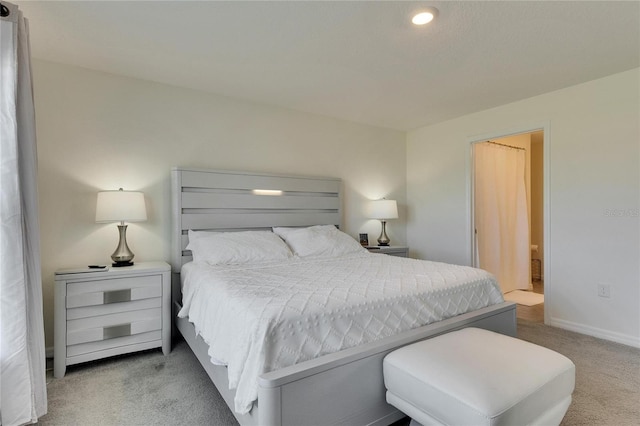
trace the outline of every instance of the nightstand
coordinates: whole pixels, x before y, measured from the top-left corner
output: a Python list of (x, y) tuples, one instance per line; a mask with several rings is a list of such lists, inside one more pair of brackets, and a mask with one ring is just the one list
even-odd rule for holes
[(379, 253), (393, 256), (402, 257), (408, 257), (408, 247), (404, 246), (364, 246), (372, 253)]
[(54, 377), (59, 378), (65, 376), (66, 366), (111, 356), (158, 347), (167, 355), (171, 351), (170, 267), (166, 262), (141, 262), (128, 267), (110, 268), (104, 270), (84, 268), (60, 270), (55, 273), (54, 349)]

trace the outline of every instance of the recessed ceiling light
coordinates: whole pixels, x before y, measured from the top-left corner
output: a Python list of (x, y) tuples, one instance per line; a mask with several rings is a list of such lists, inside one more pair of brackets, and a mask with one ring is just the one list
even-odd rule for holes
[(412, 23), (416, 25), (424, 25), (432, 21), (437, 15), (437, 9), (433, 8), (428, 8), (413, 16)]

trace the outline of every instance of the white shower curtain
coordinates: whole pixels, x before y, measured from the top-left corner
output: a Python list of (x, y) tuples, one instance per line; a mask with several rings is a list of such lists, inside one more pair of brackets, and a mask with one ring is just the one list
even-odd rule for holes
[(525, 151), (492, 143), (478, 143), (474, 145), (475, 193), (475, 216), (477, 265), (495, 275), (504, 294), (517, 289), (529, 290), (531, 285), (530, 276), (530, 250), (529, 227), (525, 174)]
[(1, 4), (9, 9), (9, 16), (0, 18), (0, 228), (0, 421), (3, 426), (33, 423), (47, 411), (41, 274), (40, 265), (37, 190), (37, 165), (34, 111), (27, 23), (18, 7), (2, 0)]

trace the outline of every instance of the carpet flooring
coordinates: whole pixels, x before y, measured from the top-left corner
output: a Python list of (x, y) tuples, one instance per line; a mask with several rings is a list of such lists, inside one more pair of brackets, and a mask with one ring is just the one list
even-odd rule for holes
[(64, 378), (54, 379), (51, 371), (47, 371), (48, 413), (39, 419), (38, 425), (75, 426), (150, 425), (237, 425), (237, 422), (186, 343), (180, 339), (166, 358), (159, 349), (130, 354), (68, 367)]
[[(48, 414), (40, 418), (39, 425), (237, 425), (235, 419), (184, 341), (178, 341), (169, 355), (165, 357), (158, 349), (68, 367), (65, 378), (53, 379), (48, 371)], [(518, 334), (520, 338), (549, 348), (568, 356), (576, 365), (576, 389), (573, 395), (573, 401), (562, 423), (563, 426), (580, 425), (624, 426), (640, 424), (640, 350), (587, 336), (523, 320), (518, 320)]]
[(576, 386), (573, 396), (573, 401), (561, 425), (627, 426), (640, 425), (640, 349), (635, 348), (533, 322), (518, 320), (518, 337), (559, 352), (571, 359), (576, 366)]

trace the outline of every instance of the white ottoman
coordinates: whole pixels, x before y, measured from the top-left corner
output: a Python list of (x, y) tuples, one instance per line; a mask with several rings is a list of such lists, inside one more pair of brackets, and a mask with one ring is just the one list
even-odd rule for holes
[(401, 348), (388, 354), (383, 361), (383, 368), (387, 402), (424, 425), (559, 425), (570, 404), (575, 382), (575, 366), (568, 358), (551, 350), (518, 339), (477, 328), (466, 328)]

